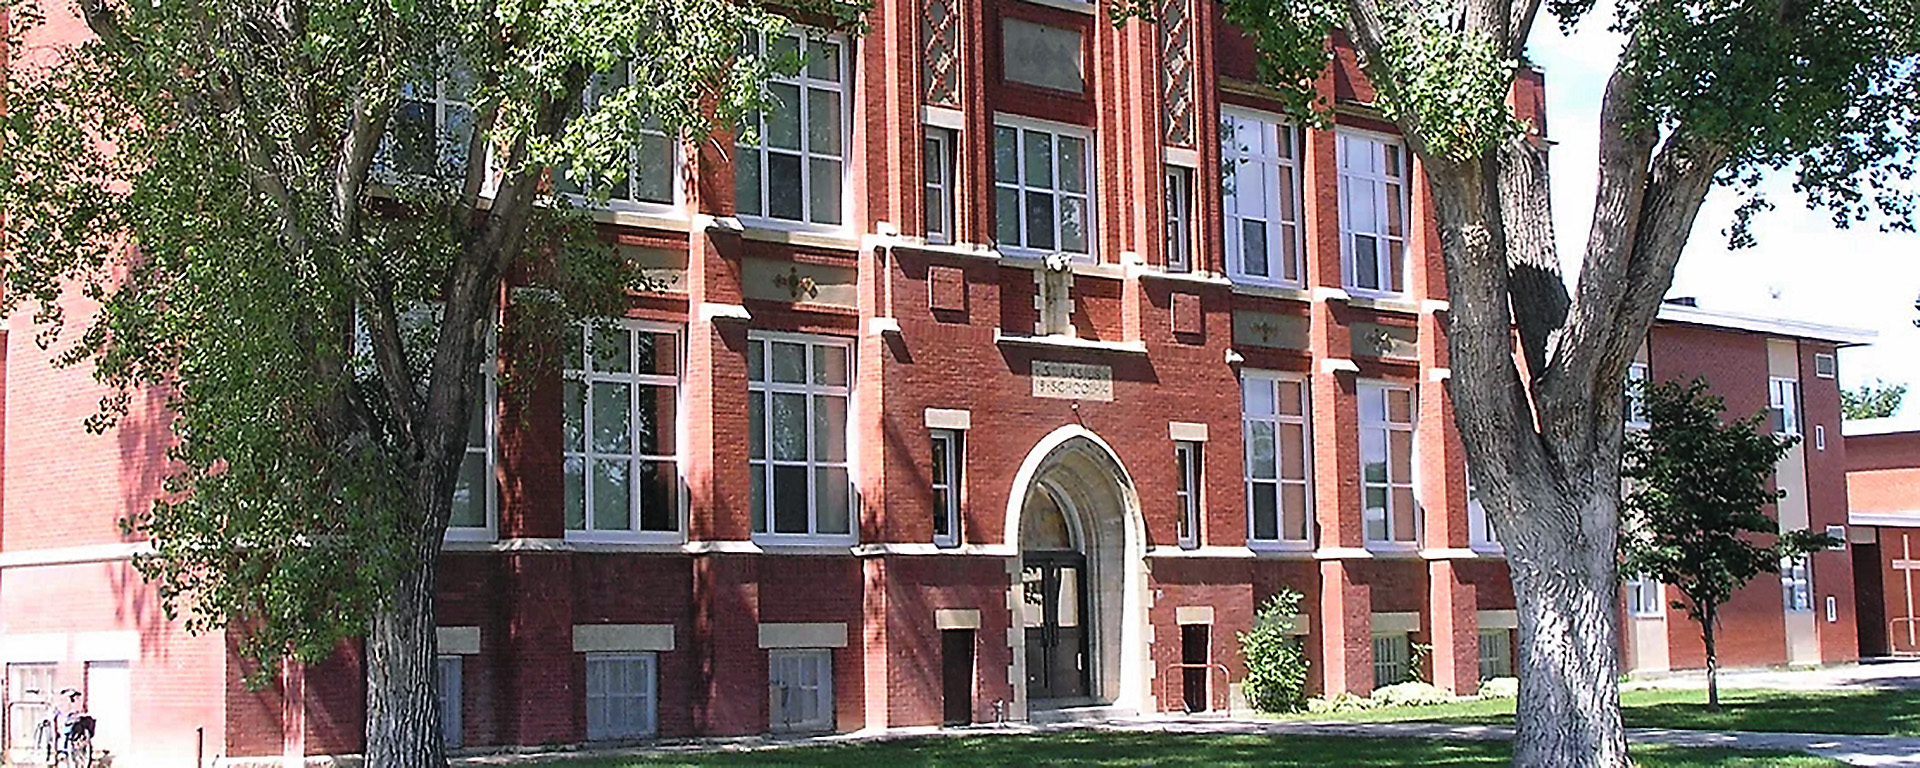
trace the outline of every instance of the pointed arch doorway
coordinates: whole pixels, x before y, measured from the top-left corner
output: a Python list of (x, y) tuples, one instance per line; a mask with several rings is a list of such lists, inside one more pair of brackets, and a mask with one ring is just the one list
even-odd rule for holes
[(1037, 710), (1104, 704), (1145, 712), (1151, 708), (1146, 630), (1145, 531), (1133, 482), (1115, 452), (1097, 435), (1077, 425), (1057, 429), (1037, 444), (1020, 467), (1009, 500), (1007, 535), (1020, 554), (1010, 573), (1015, 626), (1008, 640), (1013, 648), (1016, 711), (1029, 716)]

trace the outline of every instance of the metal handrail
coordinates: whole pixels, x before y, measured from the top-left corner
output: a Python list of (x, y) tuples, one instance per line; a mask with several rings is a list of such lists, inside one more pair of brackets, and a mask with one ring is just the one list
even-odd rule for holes
[[(1171, 662), (1165, 666), (1165, 671), (1195, 669), (1205, 669), (1209, 671), (1207, 678), (1209, 687), (1207, 699), (1208, 709), (1203, 711), (1212, 711), (1211, 670), (1217, 670), (1222, 674), (1223, 689), (1228, 691), (1229, 697), (1228, 708), (1231, 709), (1231, 672), (1223, 663), (1195, 663)], [(1168, 685), (1175, 677), (1171, 674), (1162, 674), (1161, 679), (1161, 702), (1169, 701)], [(1194, 710), (1185, 710), (1185, 697), (1182, 696), (1182, 711), (1190, 713)]]
[[(1888, 621), (1888, 651), (1890, 655), (1899, 656), (1920, 656), (1920, 617), (1899, 617)], [(1907, 643), (1904, 649), (1894, 640), (1898, 635), (1897, 628), (1902, 626), (1906, 628)]]

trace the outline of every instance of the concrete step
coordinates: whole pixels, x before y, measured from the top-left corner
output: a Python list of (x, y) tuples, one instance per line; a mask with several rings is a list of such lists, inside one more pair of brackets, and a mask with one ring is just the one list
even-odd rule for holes
[(1138, 717), (1140, 711), (1134, 707), (1107, 705), (1077, 705), (1071, 706), (1032, 708), (1029, 713), (1029, 722), (1033, 724), (1049, 724), (1102, 721)]

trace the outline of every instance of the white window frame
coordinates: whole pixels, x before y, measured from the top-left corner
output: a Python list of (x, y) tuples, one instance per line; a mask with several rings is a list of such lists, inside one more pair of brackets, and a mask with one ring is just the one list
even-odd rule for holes
[(1837, 377), (1837, 356), (1832, 353), (1815, 353), (1813, 357), (1816, 378), (1833, 379)]
[[(682, 143), (656, 128), (643, 125), (639, 130), (646, 138), (666, 143), (668, 150), (666, 171), (669, 200), (662, 202), (641, 199), (629, 193), (626, 197), (610, 196), (604, 205), (594, 206), (609, 210), (661, 214), (673, 214), (681, 211), (684, 204), (684, 186), (685, 160)], [(598, 89), (603, 78), (609, 82), (616, 76), (626, 81), (603, 92), (610, 94), (631, 86), (630, 60), (621, 60), (610, 72), (590, 74), (590, 86), (582, 93), (582, 114), (591, 112), (604, 93)], [(637, 181), (645, 170), (640, 145), (627, 146), (628, 168), (624, 183), (629, 191), (634, 189)], [(565, 179), (565, 169), (554, 168), (555, 189), (578, 187), (577, 183)], [(589, 205), (590, 197), (583, 191), (563, 193), (576, 205)]]
[[(1416, 477), (1418, 470), (1418, 392), (1413, 384), (1364, 379), (1356, 384), (1357, 409), (1360, 414), (1359, 425), (1361, 450), (1359, 471), (1363, 533), (1367, 549), (1416, 549), (1419, 545), (1424, 514), (1419, 503)], [(1385, 451), (1387, 477), (1384, 482), (1373, 482), (1366, 477), (1365, 446), (1369, 432), (1378, 433)], [(1366, 496), (1369, 488), (1382, 488), (1387, 504), (1382, 508), (1384, 538), (1376, 538), (1369, 520)], [(1395, 527), (1396, 511), (1394, 504), (1397, 490), (1405, 490), (1414, 507), (1412, 511), (1412, 532), (1403, 540)], [(1410, 452), (1407, 461), (1410, 471), (1405, 479), (1393, 475), (1393, 433), (1407, 433)], [(1391, 392), (1404, 392), (1409, 400), (1408, 421), (1393, 422), (1387, 400)], [(1380, 397), (1381, 419), (1367, 417), (1365, 399), (1371, 395)]]
[[(484, 523), (480, 527), (456, 526), (450, 513), (448, 527), (443, 535), (445, 541), (495, 541), (498, 535), (499, 486), (497, 473), (498, 465), (498, 427), (497, 352), (491, 339), (489, 339), (479, 377), (475, 416), (482, 418), (482, 443), (478, 446), (469, 441), (464, 452), (461, 469), (465, 468), (465, 463), (477, 458), (484, 463), (483, 476), (486, 480), (481, 504)], [(456, 493), (463, 472), (456, 470)]]
[(1650, 426), (1647, 411), (1645, 387), (1650, 386), (1650, 366), (1643, 362), (1635, 362), (1628, 365), (1623, 397), (1623, 419), (1625, 426), (1631, 429), (1644, 429)]
[[(1308, 377), (1299, 374), (1243, 369), (1241, 373), (1243, 441), (1243, 486), (1246, 499), (1247, 546), (1258, 549), (1310, 550), (1314, 541), (1313, 492), (1312, 482), (1313, 448), (1311, 401)], [(1275, 538), (1258, 538), (1256, 484), (1274, 485), (1275, 503)], [(1305, 477), (1296, 480), (1284, 478), (1285, 452), (1282, 425), (1298, 425), (1301, 429), (1301, 459)], [(1253, 455), (1255, 427), (1262, 424), (1272, 427), (1275, 447), (1271, 477), (1262, 477)], [(1289, 485), (1301, 488), (1306, 507), (1303, 511), (1303, 538), (1288, 538), (1286, 529), (1285, 490)], [(1262, 383), (1273, 396), (1274, 407), (1272, 415), (1249, 413), (1247, 398), (1248, 387), (1254, 382)], [(1282, 416), (1280, 405), (1281, 381), (1299, 385), (1301, 401), (1298, 416)]]
[[(1395, 298), (1407, 295), (1410, 290), (1408, 269), (1411, 259), (1407, 243), (1411, 228), (1411, 157), (1404, 143), (1394, 136), (1340, 127), (1337, 134), (1340, 241), (1343, 285), (1352, 296)], [(1395, 149), (1400, 159), (1400, 177), (1391, 176), (1384, 170), (1378, 172), (1354, 168), (1351, 144), (1364, 141), (1366, 150), (1378, 153), (1376, 159), (1383, 169), (1387, 166), (1388, 148)], [(1354, 241), (1359, 237), (1373, 237), (1377, 245), (1374, 279), (1379, 287), (1366, 287), (1361, 284)], [(1368, 196), (1379, 218), (1371, 225), (1363, 228), (1353, 217), (1356, 207), (1351, 201), (1364, 192)], [(1400, 207), (1400, 233), (1395, 236), (1387, 213), (1390, 199), (1396, 197)], [(1401, 247), (1398, 260), (1391, 255), (1396, 242)], [(1397, 291), (1392, 288), (1397, 276), (1400, 286)]]
[(933, 244), (950, 244), (954, 242), (955, 202), (955, 151), (957, 144), (958, 132), (951, 129), (934, 126), (924, 126), (922, 159), (923, 167), (923, 228), (926, 241)]
[[(473, 105), (466, 99), (453, 98), (450, 94), (456, 79), (452, 72), (463, 67), (452, 52), (451, 46), (446, 46), (432, 63), (437, 66), (445, 63), (450, 71), (434, 71), (432, 94), (417, 94), (422, 85), (403, 78), (394, 106), (396, 117), (402, 103), (412, 101), (430, 104), (434, 114), (432, 127), (437, 150), (433, 172), (424, 175), (413, 169), (399, 167), (392, 123), (382, 138), (375, 165), (377, 175), (389, 181), (443, 179), (456, 179), (465, 172), (473, 158), (463, 156), (471, 146), (471, 133), (466, 144), (450, 140), (448, 118), (454, 110), (465, 109), (469, 116), (468, 131), (472, 130)], [(483, 161), (491, 162), (491, 152)], [(473, 86), (469, 84), (469, 96)]]
[[(1290, 288), (1302, 288), (1305, 280), (1305, 238), (1302, 216), (1301, 132), (1297, 126), (1278, 116), (1246, 109), (1222, 107), (1222, 200), (1227, 273), (1232, 282)], [(1265, 237), (1264, 276), (1246, 270), (1245, 226), (1248, 221), (1259, 221)], [(1257, 177), (1264, 205), (1258, 220), (1239, 208), (1239, 184), (1250, 177)], [(1240, 145), (1239, 126), (1248, 125), (1257, 132), (1258, 148)], [(1290, 171), (1291, 184), (1284, 183), (1282, 170)], [(1291, 148), (1291, 157), (1280, 150)], [(1292, 213), (1291, 220), (1285, 216), (1289, 207)]]
[(449, 749), (457, 749), (464, 746), (463, 675), (463, 657), (458, 655), (438, 655), (436, 659), (436, 689), (439, 699), (441, 723), (441, 734), (444, 746)]
[[(931, 447), (935, 458), (940, 459), (945, 467), (935, 466), (931, 468), (931, 495), (935, 502), (934, 513), (935, 530), (931, 541), (937, 546), (944, 547), (958, 546), (964, 538), (961, 530), (965, 449), (965, 431), (954, 429), (937, 428), (930, 430)], [(943, 535), (937, 528), (943, 522), (947, 530)]]
[(1196, 271), (1194, 224), (1194, 187), (1195, 169), (1184, 166), (1168, 164), (1165, 169), (1165, 271), (1173, 273), (1190, 273)]
[[(749, 468), (762, 484), (762, 502), (754, 508), (753, 539), (768, 543), (850, 545), (856, 542), (860, 526), (860, 504), (855, 476), (855, 440), (852, 431), (855, 375), (858, 369), (853, 339), (842, 337), (763, 331), (749, 332), (749, 356), (757, 349), (762, 356), (761, 380), (748, 382), (749, 398), (760, 400), (763, 457), (753, 458), (749, 450)], [(805, 399), (807, 411), (806, 459), (800, 460), (772, 458), (774, 444), (772, 402), (774, 394), (797, 394)], [(780, 466), (805, 468), (807, 480), (807, 532), (776, 533), (774, 469)], [(815, 458), (814, 401), (817, 395), (843, 398), (847, 404), (847, 422), (843, 427), (843, 460), (834, 461)], [(819, 490), (813, 484), (822, 469), (841, 469), (848, 475), (848, 531), (844, 533), (820, 532)], [(802, 383), (772, 382), (772, 352), (774, 343), (802, 344), (806, 370)], [(814, 347), (837, 347), (845, 352), (847, 385), (813, 384)], [(749, 359), (749, 372), (754, 364)]]
[(1644, 618), (1661, 617), (1666, 613), (1665, 585), (1648, 575), (1642, 574), (1626, 580), (1625, 585), (1627, 609), (1630, 616)]
[[(1097, 153), (1092, 131), (1083, 127), (998, 113), (994, 121), (994, 158), (993, 178), (996, 244), (1002, 253), (1039, 259), (1057, 253), (1065, 254), (1076, 263), (1098, 263), (1097, 216)], [(1042, 193), (1052, 197), (1053, 249), (1034, 248), (1027, 245), (1032, 239), (1027, 230), (1025, 199), (1028, 193)], [(1026, 136), (1030, 133), (1047, 134), (1050, 138), (1050, 186), (1029, 185), (1026, 175)], [(1084, 175), (1082, 192), (1065, 191), (1061, 183), (1059, 141), (1063, 137), (1078, 139), (1085, 145), (1082, 167)], [(1081, 199), (1084, 222), (1086, 253), (1062, 249), (1064, 200), (1072, 198)], [(1013, 191), (1019, 196), (1018, 243), (1009, 243), (999, 238), (1001, 224), (998, 200), (1001, 191)], [(1016, 156), (1016, 172), (1014, 181), (1001, 181), (998, 166), (998, 144), (1001, 130), (1015, 130)]]
[(1800, 436), (1802, 431), (1799, 379), (1792, 377), (1769, 377), (1769, 402), (1773, 429), (1776, 434)]
[[(651, 652), (586, 654), (582, 688), (585, 701), (585, 719), (586, 737), (589, 742), (619, 741), (649, 738), (658, 734), (658, 654)], [(640, 717), (640, 723), (616, 723), (611, 720), (612, 713), (611, 701), (615, 699), (637, 700)], [(618, 667), (637, 666), (640, 690), (615, 690), (609, 687), (613, 679), (609, 673)], [(603, 703), (602, 719), (596, 732), (594, 714), (596, 699)], [(596, 691), (595, 667), (602, 669)]]
[(1783, 558), (1780, 562), (1780, 572), (1783, 596), (1783, 609), (1789, 613), (1811, 613), (1814, 608), (1810, 561), (1806, 556)]
[(1203, 535), (1204, 507), (1204, 442), (1179, 440), (1175, 443), (1175, 467), (1178, 474), (1175, 490), (1176, 505), (1178, 514), (1176, 536), (1178, 546), (1184, 549), (1199, 548)]
[(1411, 645), (1409, 635), (1402, 633), (1395, 634), (1376, 634), (1372, 636), (1374, 683), (1375, 689), (1406, 682), (1409, 675), (1411, 659)]
[[(638, 334), (667, 334), (672, 336), (676, 373), (668, 375), (632, 371), (604, 373), (580, 369), (585, 360), (569, 360), (563, 363), (563, 381), (580, 385), (583, 442), (579, 451), (566, 443), (562, 428), (563, 502), (565, 506), (565, 462), (578, 458), (582, 463), (581, 481), (583, 527), (579, 529), (564, 528), (564, 538), (569, 541), (619, 543), (677, 543), (684, 540), (687, 523), (687, 494), (684, 476), (686, 464), (684, 441), (686, 419), (683, 381), (686, 365), (684, 334), (677, 325), (625, 318), (577, 326), (574, 332), (583, 334), (580, 348), (587, 359), (593, 355), (591, 334), (611, 327), (628, 334), (630, 369), (637, 359), (633, 354)], [(673, 390), (675, 444), (671, 453), (641, 453), (637, 446), (638, 398), (630, 395), (628, 410), (629, 453), (599, 453), (592, 448), (592, 385), (596, 383), (623, 384), (632, 387), (669, 387)], [(628, 490), (628, 527), (624, 529), (596, 529), (592, 482), (593, 461), (600, 457), (624, 457), (629, 461)], [(642, 530), (644, 513), (635, 464), (673, 461), (674, 530)], [(563, 408), (572, 409), (574, 402), (563, 402)]]
[[(853, 194), (849, 167), (853, 148), (852, 75), (853, 43), (846, 35), (825, 33), (796, 26), (783, 36), (797, 40), (805, 65), (792, 77), (773, 77), (765, 86), (788, 85), (798, 89), (799, 94), (795, 108), (799, 115), (799, 149), (771, 148), (766, 143), (767, 133), (765, 116), (749, 116), (758, 124), (760, 143), (754, 144), (734, 143), (736, 215), (744, 223), (759, 228), (840, 233), (851, 228)], [(800, 219), (777, 218), (770, 211), (772, 199), (768, 157), (775, 154), (800, 157)], [(840, 153), (836, 154), (814, 150), (810, 126), (811, 101), (807, 95), (813, 91), (833, 92), (839, 97)], [(839, 164), (839, 223), (817, 222), (812, 196), (812, 168), (815, 161), (831, 161)], [(739, 197), (740, 157), (749, 152), (755, 155), (759, 170), (757, 213), (750, 213)], [(809, 49), (820, 44), (835, 44), (840, 50), (837, 82), (812, 76)], [(758, 36), (746, 41), (764, 54), (767, 49), (767, 38)]]
[(1479, 679), (1483, 681), (1498, 678), (1513, 676), (1513, 660), (1512, 635), (1508, 629), (1481, 629), (1479, 633), (1478, 651), (1479, 671)]
[(1479, 497), (1478, 488), (1469, 469), (1464, 475), (1470, 531), (1470, 545), (1472, 549), (1493, 553), (1504, 552), (1504, 546), (1500, 541), (1496, 530), (1487, 515), (1484, 504)]
[[(769, 651), (769, 730), (779, 733), (831, 731), (835, 724), (832, 649), (785, 649)], [(794, 696), (812, 696), (814, 717), (795, 719), (783, 717), (783, 703), (795, 702)], [(804, 675), (807, 666), (811, 666), (816, 684), (809, 690), (803, 679), (790, 681), (783, 679), (782, 672)]]

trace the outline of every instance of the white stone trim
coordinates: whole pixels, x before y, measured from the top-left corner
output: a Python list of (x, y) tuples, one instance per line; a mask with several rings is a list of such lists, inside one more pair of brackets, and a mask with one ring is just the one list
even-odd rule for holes
[(27, 633), (0, 635), (0, 664), (13, 663), (58, 663), (66, 660), (68, 643), (68, 636), (64, 633)]
[(436, 642), (438, 653), (442, 655), (476, 655), (480, 653), (481, 634), (478, 626), (441, 626), (436, 628)]
[(1436, 367), (1429, 369), (1428, 380), (1434, 382), (1444, 382), (1451, 378), (1451, 372), (1450, 368), (1442, 367)]
[(893, 556), (953, 556), (1014, 557), (1019, 554), (1015, 546), (1003, 544), (964, 544), (957, 546), (940, 546), (929, 543), (869, 543), (852, 547), (851, 554), (858, 557)]
[(1316, 286), (1311, 291), (1311, 299), (1316, 302), (1337, 301), (1346, 302), (1351, 300), (1351, 295), (1342, 288), (1330, 286)]
[(725, 320), (750, 321), (753, 317), (743, 305), (709, 302), (701, 302), (698, 308), (698, 317), (703, 322), (709, 322), (717, 320)]
[(1423, 560), (1477, 559), (1483, 554), (1479, 551), (1469, 548), (1423, 548), (1418, 553)]
[(1196, 149), (1170, 146), (1163, 146), (1163, 161), (1164, 165), (1186, 168), (1190, 170), (1197, 170), (1200, 166), (1200, 158), (1199, 153)]
[(1855, 526), (1892, 527), (1920, 527), (1920, 510), (1909, 510), (1890, 512), (1859, 512), (1849, 511), (1848, 524)]
[(1321, 372), (1325, 374), (1336, 374), (1342, 372), (1359, 372), (1359, 367), (1353, 360), (1341, 358), (1326, 358), (1322, 360)]
[(1182, 422), (1174, 421), (1169, 423), (1169, 438), (1176, 441), (1197, 442), (1208, 442), (1208, 425), (1204, 423)]
[(1424, 314), (1432, 314), (1450, 311), (1450, 304), (1447, 300), (1429, 299), (1424, 299), (1419, 302), (1420, 310)]
[(1145, 555), (1149, 558), (1209, 558), (1242, 559), (1253, 558), (1262, 554), (1248, 547), (1212, 546), (1203, 546), (1191, 549), (1163, 545), (1151, 548)]
[(1215, 619), (1213, 606), (1181, 606), (1176, 608), (1176, 623), (1180, 625), (1203, 624), (1210, 625), (1214, 623)]
[(924, 125), (955, 131), (963, 131), (965, 127), (965, 114), (962, 110), (928, 105), (922, 105), (921, 110), (921, 120)]
[(143, 541), (53, 548), (14, 550), (0, 552), (0, 568), (12, 568), (122, 561), (153, 552), (152, 543)]
[(879, 336), (889, 334), (901, 335), (904, 331), (895, 317), (874, 317), (868, 320), (867, 327), (868, 335)]
[(1480, 629), (1518, 629), (1518, 623), (1517, 610), (1481, 610), (1477, 612), (1477, 621)]
[(675, 648), (675, 627), (670, 624), (577, 624), (572, 627), (572, 640), (574, 653), (613, 652), (672, 652)]
[(1355, 547), (1321, 547), (1313, 552), (1314, 559), (1319, 560), (1370, 559), (1376, 555), (1370, 549)]
[(931, 429), (969, 430), (971, 426), (971, 412), (967, 409), (949, 409), (928, 407), (924, 410), (925, 426)]
[(1420, 614), (1416, 612), (1374, 612), (1370, 616), (1372, 633), (1376, 635), (1413, 633), (1420, 631)]
[(980, 613), (978, 609), (936, 609), (935, 614), (936, 628), (942, 630), (978, 630), (981, 625)]
[(1036, 4), (1089, 15), (1094, 15), (1097, 7), (1092, 3), (1085, 0), (1027, 0)]
[(823, 623), (761, 623), (758, 629), (758, 646), (763, 649), (816, 648), (843, 648), (848, 646), (848, 628), (845, 622)]

